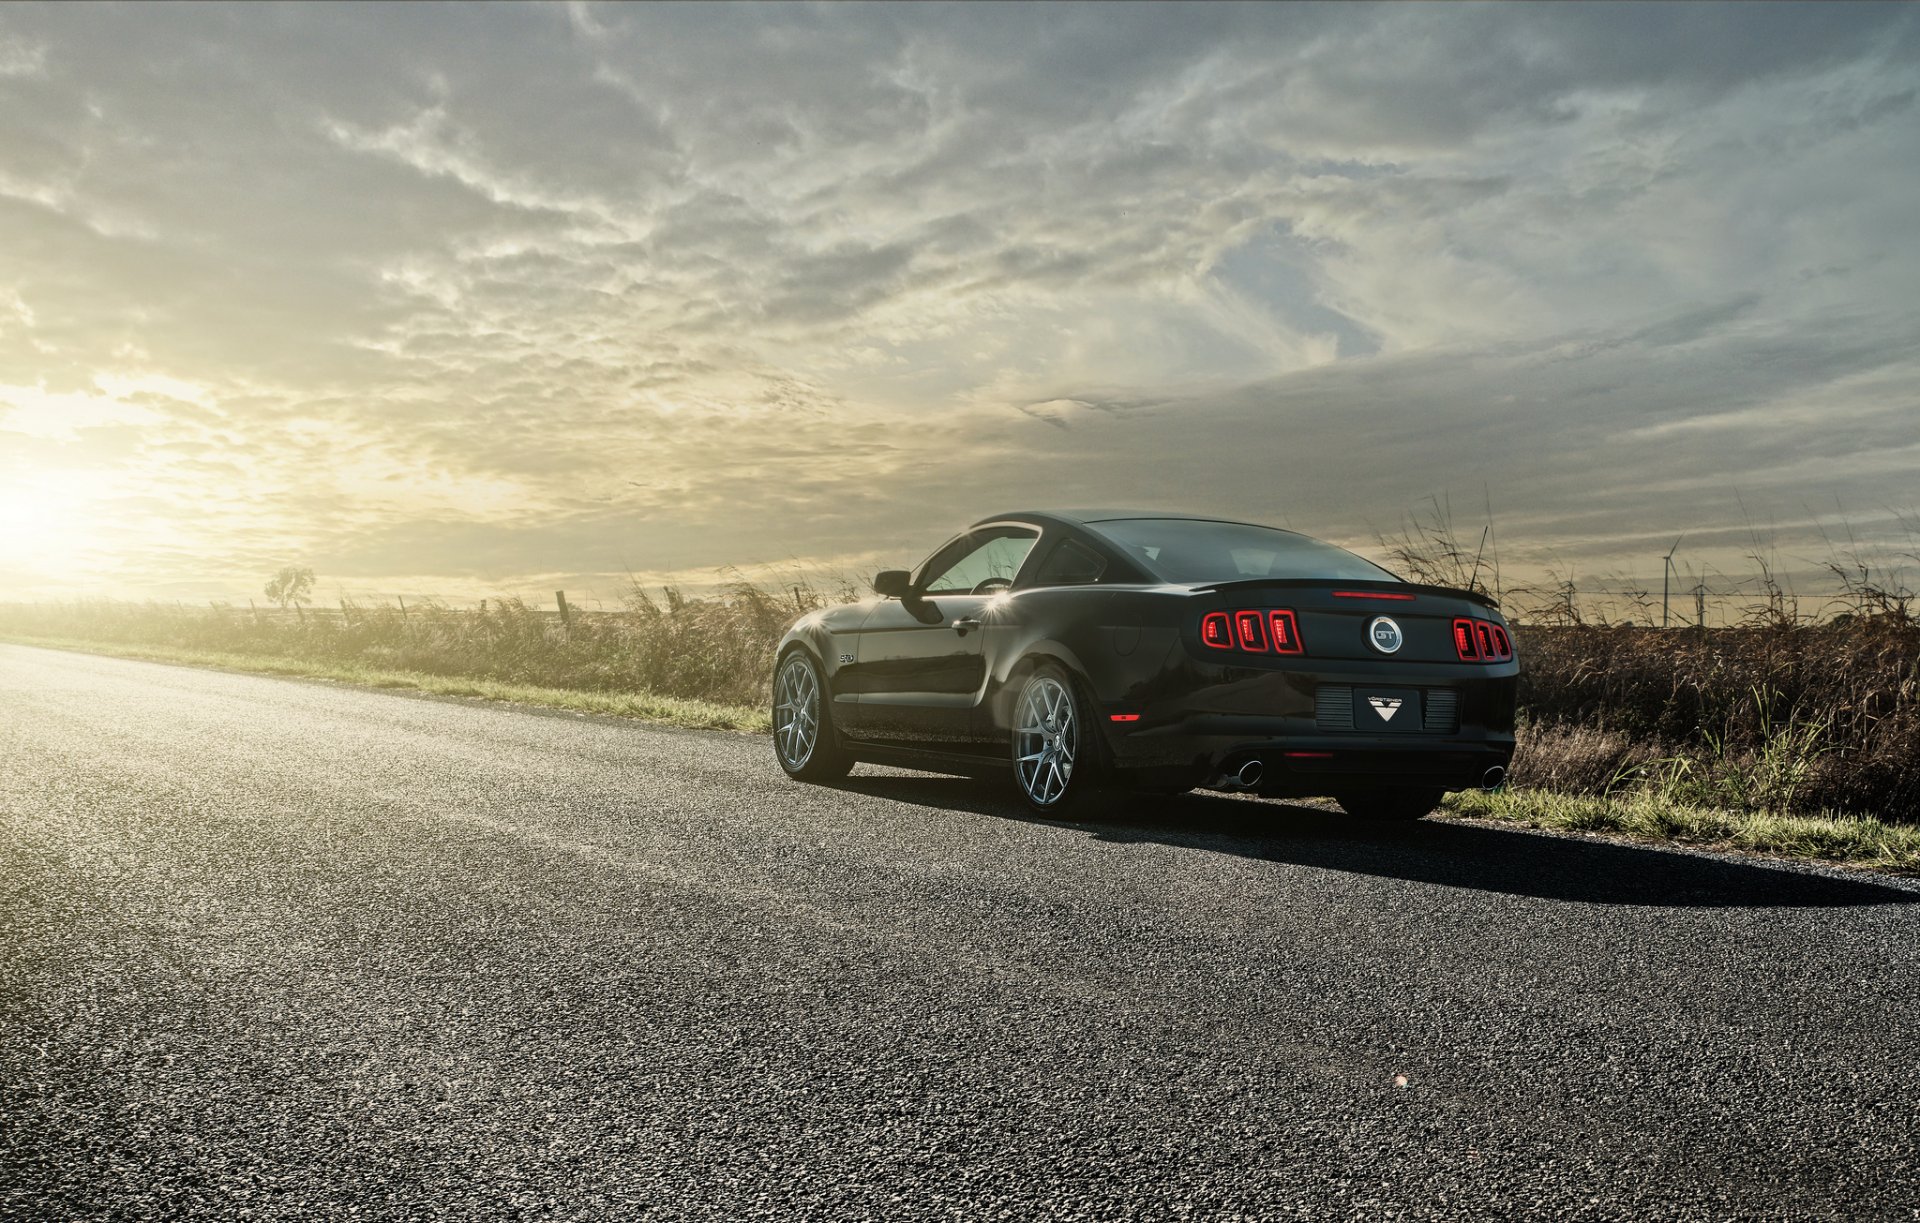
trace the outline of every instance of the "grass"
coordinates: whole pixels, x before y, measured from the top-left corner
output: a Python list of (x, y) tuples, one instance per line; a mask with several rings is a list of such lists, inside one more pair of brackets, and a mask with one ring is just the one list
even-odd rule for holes
[(399, 689), (640, 719), (674, 726), (765, 733), (771, 728), (767, 708), (667, 696), (643, 692), (593, 691), (368, 666), (347, 662), (317, 661), (185, 647), (137, 645), (4, 633), (0, 641), (49, 648), (234, 671), (333, 681), (386, 689)]
[(350, 671), (437, 677), (442, 680), (603, 694), (621, 700), (664, 698), (737, 708), (766, 703), (777, 641), (792, 621), (840, 597), (802, 582), (771, 590), (739, 580), (708, 598), (690, 599), (669, 588), (659, 600), (636, 587), (618, 611), (571, 608), (566, 616), (513, 599), (491, 599), (475, 610), (422, 601), (369, 604), (343, 600), (336, 606), (276, 610), (226, 605), (198, 606), (94, 600), (38, 605), (0, 604), (0, 635), (300, 664), (299, 674), (334, 675)]
[[(1901, 613), (1811, 623), (1796, 622), (1702, 630), (1618, 625), (1520, 626), (1514, 635), (1523, 666), (1518, 702), (1534, 734), (1532, 758), (1516, 762), (1516, 783), (1539, 784), (1551, 775), (1554, 787), (1604, 794), (1628, 776), (1659, 786), (1673, 799), (1752, 810), (1839, 811), (1920, 820), (1920, 623)], [(1550, 747), (1574, 753), (1555, 760)]]
[(1532, 789), (1506, 789), (1490, 793), (1466, 792), (1448, 796), (1444, 810), (1448, 815), (1565, 832), (1597, 834), (1647, 843), (1675, 843), (1769, 855), (1788, 859), (1821, 861), (1904, 874), (1920, 874), (1920, 825), (1891, 823), (1876, 818), (1832, 813), (1797, 815), (1690, 805), (1645, 790), (1603, 797)]

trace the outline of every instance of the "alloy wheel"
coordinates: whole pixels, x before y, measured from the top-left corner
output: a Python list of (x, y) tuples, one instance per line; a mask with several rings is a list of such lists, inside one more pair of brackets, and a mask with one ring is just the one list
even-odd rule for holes
[(1022, 693), (1015, 754), (1019, 782), (1030, 800), (1037, 806), (1051, 806), (1061, 799), (1070, 785), (1078, 747), (1078, 726), (1071, 693), (1061, 681), (1044, 674), (1031, 680)]
[(813, 756), (819, 739), (820, 707), (820, 684), (812, 666), (804, 655), (796, 653), (781, 668), (776, 689), (773, 716), (775, 740), (783, 762), (792, 770), (802, 769)]

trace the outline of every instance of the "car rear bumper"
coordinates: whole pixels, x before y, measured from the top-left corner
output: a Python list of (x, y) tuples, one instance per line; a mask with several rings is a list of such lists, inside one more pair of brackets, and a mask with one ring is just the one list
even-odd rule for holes
[[(1189, 694), (1101, 712), (1110, 758), (1122, 777), (1148, 786), (1181, 787), (1235, 784), (1235, 776), (1249, 760), (1260, 764), (1258, 791), (1279, 796), (1323, 795), (1367, 787), (1398, 786), (1462, 790), (1499, 782), (1514, 753), (1514, 675), (1461, 675), (1458, 670), (1396, 675), (1383, 684), (1377, 673), (1344, 670), (1307, 673), (1270, 671), (1196, 689)], [(1374, 733), (1368, 693), (1390, 691), (1413, 698), (1396, 716), (1393, 733)]]
[(1118, 755), (1114, 762), (1121, 777), (1144, 786), (1189, 787), (1215, 785), (1233, 787), (1242, 767), (1252, 760), (1260, 762), (1260, 779), (1252, 788), (1266, 794), (1297, 797), (1334, 794), (1345, 790), (1386, 786), (1420, 787), (1451, 791), (1482, 788), (1502, 782), (1515, 748), (1512, 735), (1459, 738), (1379, 741), (1351, 738), (1277, 734), (1268, 736), (1200, 737), (1184, 736), (1165, 740), (1155, 752)]

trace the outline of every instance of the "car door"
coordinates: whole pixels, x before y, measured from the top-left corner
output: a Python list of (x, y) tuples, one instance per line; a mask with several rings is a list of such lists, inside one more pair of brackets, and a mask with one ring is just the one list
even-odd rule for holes
[(1038, 534), (1032, 527), (1004, 525), (974, 530), (944, 547), (923, 566), (908, 597), (881, 601), (861, 628), (855, 665), (843, 671), (843, 679), (859, 696), (842, 724), (855, 737), (907, 742), (958, 743), (979, 737), (983, 723), (974, 715), (986, 683), (982, 628), (989, 602), (1012, 585)]

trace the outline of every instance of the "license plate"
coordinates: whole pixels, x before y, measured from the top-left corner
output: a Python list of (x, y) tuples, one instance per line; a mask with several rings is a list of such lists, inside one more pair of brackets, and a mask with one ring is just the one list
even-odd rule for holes
[(1411, 689), (1371, 689), (1356, 689), (1354, 697), (1354, 727), (1364, 733), (1420, 733), (1423, 729), (1423, 714), (1420, 691)]

